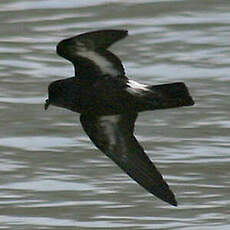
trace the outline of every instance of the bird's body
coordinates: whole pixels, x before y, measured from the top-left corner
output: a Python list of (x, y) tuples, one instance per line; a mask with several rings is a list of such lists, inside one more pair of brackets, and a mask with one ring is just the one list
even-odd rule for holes
[(75, 68), (75, 76), (70, 78), (60, 80), (53, 82), (49, 85), (49, 99), (47, 99), (45, 107), (47, 109), (50, 104), (68, 109), (81, 114), (80, 120), (85, 131), (96, 146), (116, 163), (131, 177), (150, 192), (165, 201), (173, 205), (177, 204), (174, 195), (171, 191), (159, 172), (145, 153), (133, 134), (135, 121), (139, 112), (150, 110), (163, 109), (193, 105), (194, 103), (184, 83), (180, 82), (153, 86), (142, 84), (128, 79), (125, 74), (124, 68), (119, 58), (109, 51), (107, 49), (111, 44), (127, 35), (127, 31), (117, 30), (103, 30), (83, 34), (61, 41), (57, 47), (57, 53), (72, 62)]
[[(170, 108), (181, 106), (184, 106), (186, 100), (192, 100), (187, 95), (187, 91), (183, 83), (173, 83), (154, 86), (150, 86), (131, 81), (126, 78), (112, 78), (106, 75), (94, 81), (88, 80), (81, 80), (75, 77), (73, 77), (53, 82), (49, 87), (50, 96), (51, 95), (55, 97), (55, 102), (52, 103), (57, 106), (66, 108), (75, 112), (81, 113), (91, 113), (95, 115), (112, 115), (125, 113), (128, 111), (132, 111), (139, 112), (143, 111)], [(48, 101), (52, 101), (52, 97), (50, 97)], [(174, 94), (179, 91), (180, 95)], [(182, 96), (187, 96), (186, 99)]]

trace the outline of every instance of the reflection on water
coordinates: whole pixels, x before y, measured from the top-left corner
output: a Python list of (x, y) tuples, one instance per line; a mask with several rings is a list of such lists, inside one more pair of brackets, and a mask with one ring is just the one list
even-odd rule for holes
[[(229, 130), (230, 126), (229, 113), (229, 76), (230, 50), (229, 45), (230, 29), (230, 8), (229, 1), (196, 0), (164, 1), (157, 0), (135, 1), (105, 0), (87, 1), (62, 1), (58, 0), (44, 1), (2, 0), (0, 4), (1, 18), (0, 59), (0, 119), (1, 123), (0, 142), (1, 153), (0, 164), (0, 219), (1, 227), (7, 229), (137, 229), (185, 229), (189, 230), (204, 229), (229, 229), (229, 197), (229, 165), (230, 161), (229, 150)], [(116, 44), (112, 48), (123, 60), (129, 77), (144, 83), (155, 84), (177, 81), (184, 81), (188, 86), (196, 102), (195, 107), (142, 113), (137, 121), (136, 134), (150, 156), (165, 177), (176, 194), (179, 204), (177, 208), (168, 205), (149, 194), (126, 176), (120, 169), (93, 146), (79, 124), (79, 116), (70, 112), (53, 107), (47, 113), (43, 109), (43, 103), (46, 97), (48, 84), (54, 80), (73, 75), (72, 66), (55, 54), (56, 43), (65, 37), (88, 31), (103, 28), (128, 29), (130, 34), (128, 38)]]

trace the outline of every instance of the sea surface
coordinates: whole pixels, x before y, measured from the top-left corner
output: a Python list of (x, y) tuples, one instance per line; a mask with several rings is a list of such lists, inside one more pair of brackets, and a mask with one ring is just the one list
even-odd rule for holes
[[(230, 0), (224, 0), (102, 0), (0, 0), (0, 188), (0, 229), (35, 230), (111, 229), (124, 230), (160, 229), (169, 230), (230, 230)], [(79, 121), (79, 115), (60, 108), (50, 107), (48, 111), (44, 111), (44, 101), (47, 96), (47, 87), (51, 81), (73, 76), (73, 68), (71, 64), (56, 55), (56, 44), (63, 38), (98, 29), (127, 29), (130, 35), (110, 48), (122, 59), (129, 78), (145, 84), (161, 84), (173, 82), (185, 82), (196, 102), (194, 106), (190, 107), (141, 113), (136, 123), (136, 136), (165, 178), (176, 195), (179, 206), (173, 207), (151, 195), (133, 181), (95, 147), (84, 132)]]

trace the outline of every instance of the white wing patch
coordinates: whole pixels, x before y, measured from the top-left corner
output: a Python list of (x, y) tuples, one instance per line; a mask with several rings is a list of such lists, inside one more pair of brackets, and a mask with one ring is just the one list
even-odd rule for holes
[(112, 121), (109, 120), (111, 119), (106, 119), (111, 116), (107, 116), (109, 117), (102, 117), (100, 120), (102, 121), (100, 122), (102, 127), (103, 128), (105, 133), (109, 140), (110, 146), (114, 146), (116, 143), (116, 136), (114, 128), (114, 122)]
[(84, 57), (94, 62), (99, 68), (103, 74), (108, 74), (114, 76), (115, 76), (119, 75), (119, 71), (118, 71), (114, 68), (113, 63), (108, 60), (104, 57), (102, 56), (98, 53), (92, 50), (89, 50), (79, 44), (81, 46), (78, 46), (77, 55)]
[(151, 90), (147, 88), (147, 85), (143, 84), (130, 80), (129, 79), (127, 85), (130, 86), (126, 89), (130, 94), (135, 95), (141, 95), (145, 93), (143, 92), (149, 91)]
[(119, 146), (121, 152), (126, 152), (127, 150), (126, 144), (125, 142), (125, 138), (123, 138), (123, 135), (120, 130), (119, 125), (120, 115), (112, 115), (108, 116), (104, 116), (100, 118), (101, 129), (102, 127), (104, 131), (104, 132), (107, 137), (109, 142), (109, 146), (108, 147), (109, 151), (113, 152), (115, 148)]
[(117, 141), (116, 132), (116, 126), (119, 120), (119, 116), (118, 115), (114, 115), (112, 116), (104, 116), (100, 118), (100, 123), (102, 127), (103, 128), (105, 133), (108, 138), (109, 142), (109, 150), (112, 151), (114, 147), (115, 146)]

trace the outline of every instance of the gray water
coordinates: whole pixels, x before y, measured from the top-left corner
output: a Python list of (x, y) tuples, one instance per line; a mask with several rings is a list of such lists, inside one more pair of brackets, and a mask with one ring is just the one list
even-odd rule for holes
[[(145, 229), (226, 230), (230, 228), (230, 112), (230, 4), (229, 0), (125, 0), (87, 0), (82, 1), (66, 0), (0, 0), (0, 9), (0, 131), (0, 229), (121, 229)], [(47, 111), (42, 110), (47, 93), (47, 87), (50, 82), (73, 75), (73, 67), (55, 54), (55, 46), (61, 39), (88, 31), (107, 28), (129, 30), (129, 37), (114, 45), (111, 50), (121, 57), (126, 68), (127, 75), (132, 79), (147, 84), (157, 84), (181, 81), (185, 82), (196, 102), (196, 106), (183, 108), (141, 113), (136, 123), (136, 135), (148, 154), (162, 173), (175, 193), (179, 203), (179, 207), (173, 207), (152, 196), (134, 182), (90, 143), (79, 122), (79, 115), (59, 108), (52, 107)]]

